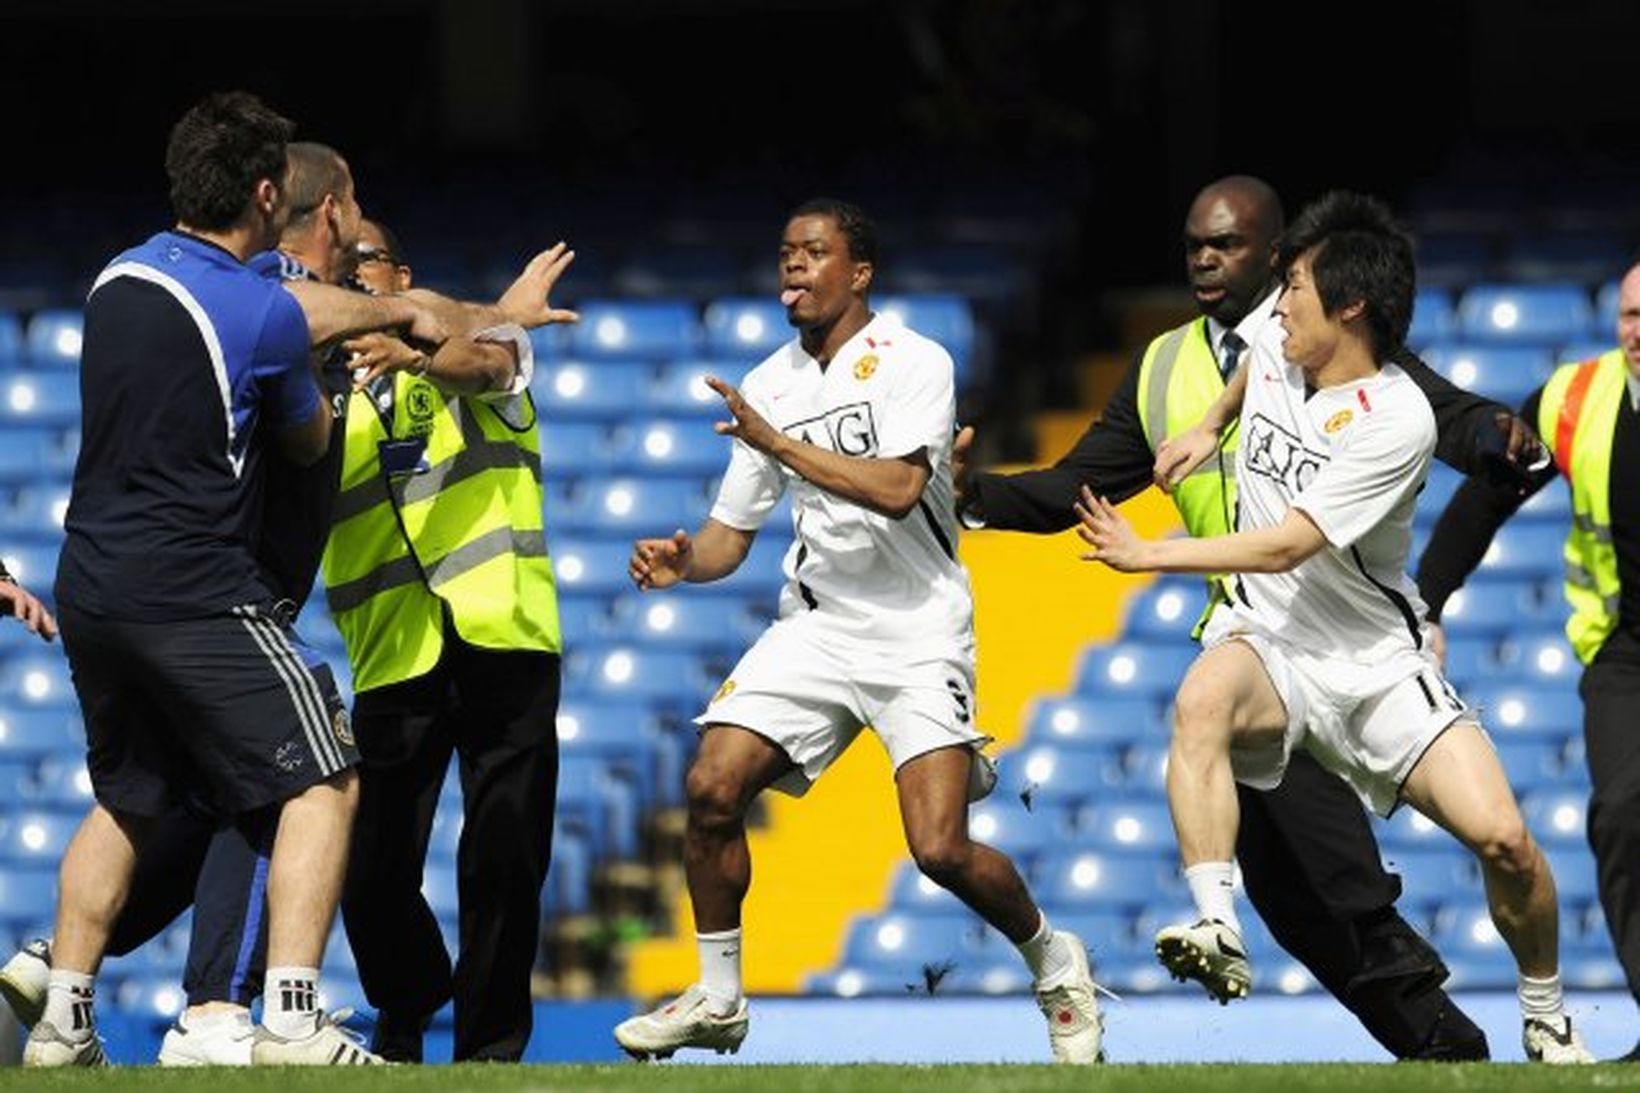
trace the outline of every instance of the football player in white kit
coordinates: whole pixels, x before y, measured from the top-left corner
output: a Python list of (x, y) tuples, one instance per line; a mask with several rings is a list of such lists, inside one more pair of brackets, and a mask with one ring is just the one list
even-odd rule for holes
[(735, 442), (712, 514), (697, 532), (636, 543), (629, 574), (642, 590), (723, 578), (743, 561), (761, 523), (788, 490), (797, 538), (788, 554), (778, 619), (742, 658), (696, 722), (702, 727), (698, 754), (687, 776), (686, 872), (700, 949), (701, 979), (676, 999), (616, 1027), (617, 1043), (636, 1057), (666, 1057), (682, 1046), (735, 1051), (747, 1033), (748, 1013), (740, 972), (741, 908), (751, 877), (743, 817), (755, 796), (769, 786), (800, 796), (869, 724), (891, 755), (907, 841), (921, 871), (957, 895), (1018, 946), (1033, 976), (1056, 1060), (1080, 1064), (1101, 1060), (1102, 1025), (1085, 949), (1078, 937), (1051, 929), (1008, 857), (968, 838), (967, 805), (995, 782), (994, 770), (978, 750), (989, 740), (974, 725), (974, 640), (969, 576), (958, 560), (950, 463), (955, 407), (952, 359), (941, 346), (869, 308), (876, 230), (858, 207), (822, 198), (794, 210), (780, 245), (781, 300), (799, 334), (748, 374), (740, 390), (710, 379), (733, 419), (716, 427)]
[(1123, 571), (1235, 572), (1234, 598), (1216, 608), (1203, 635), (1203, 650), (1178, 690), (1167, 776), (1169, 801), (1199, 922), (1166, 927), (1157, 934), (1157, 954), (1177, 978), (1197, 978), (1220, 1003), (1246, 995), (1252, 978), (1231, 896), (1232, 857), (1239, 816), (1233, 779), (1263, 788), (1279, 784), (1289, 751), (1300, 744), (1347, 781), (1380, 816), (1407, 802), (1455, 836), (1479, 858), (1493, 921), (1516, 959), (1526, 1055), (1545, 1062), (1593, 1062), (1563, 1010), (1558, 970), (1557, 901), (1549, 866), (1526, 826), (1501, 766), (1477, 719), (1444, 678), (1429, 645), (1423, 605), (1405, 572), (1416, 496), (1427, 474), (1436, 432), (1428, 401), (1388, 356), (1404, 340), (1410, 321), (1415, 282), (1411, 240), (1376, 199), (1335, 192), (1308, 207), (1280, 241), (1283, 288), (1237, 327), (1248, 345), (1237, 378), (1199, 426), (1158, 450), (1157, 480), (1177, 483), (1211, 454), (1224, 427), (1239, 419), (1237, 532), (1207, 539), (1141, 540), (1112, 506), (1084, 491), (1080, 535), (1096, 549), (1086, 556)]

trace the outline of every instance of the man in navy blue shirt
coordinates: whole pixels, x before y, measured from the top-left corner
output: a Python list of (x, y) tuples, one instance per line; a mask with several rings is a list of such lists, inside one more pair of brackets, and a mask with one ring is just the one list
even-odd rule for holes
[(318, 970), (340, 887), (356, 793), (356, 750), (345, 722), (329, 717), (319, 685), (292, 645), (253, 553), (261, 496), (258, 433), (298, 465), (315, 462), (329, 446), (332, 416), (309, 367), (310, 327), (294, 296), (244, 263), (274, 244), (285, 221), (286, 146), (293, 125), (251, 96), (237, 92), (210, 96), (188, 112), (172, 132), (166, 163), (178, 226), (117, 257), (98, 278), (86, 305), (82, 373), (83, 441), (68, 512), (56, 594), (65, 642), (86, 722), (89, 767), (97, 802), (65, 854), (45, 1011), (25, 1050), (25, 1065), (94, 1065), (105, 1061), (93, 1025), (93, 978), (128, 890), (136, 853), (155, 821), (192, 793), (233, 817), (279, 816), (266, 879), (269, 933), (264, 1012), (252, 1053), (258, 1063), (379, 1062), (338, 1029), (317, 1007)]

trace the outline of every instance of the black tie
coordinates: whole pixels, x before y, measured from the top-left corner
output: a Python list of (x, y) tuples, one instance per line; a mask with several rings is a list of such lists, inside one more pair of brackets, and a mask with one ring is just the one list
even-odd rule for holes
[(1246, 347), (1245, 341), (1233, 330), (1227, 332), (1221, 341), (1219, 352), (1219, 366), (1223, 379), (1227, 382), (1233, 374), (1238, 364), (1241, 351)]

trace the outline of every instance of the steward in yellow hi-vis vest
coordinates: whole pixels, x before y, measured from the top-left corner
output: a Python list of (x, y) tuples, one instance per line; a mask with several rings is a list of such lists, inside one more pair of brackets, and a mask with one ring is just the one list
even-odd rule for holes
[[(1394, 909), (1400, 884), (1383, 870), (1375, 840), (1354, 795), (1301, 751), (1275, 791), (1242, 790), (1237, 852), (1249, 897), (1293, 955), (1313, 969), (1330, 969), (1320, 979), (1382, 1044), (1400, 1058), (1486, 1058), (1486, 1038), (1440, 988), (1446, 973), (1438, 957)], [(1239, 176), (1213, 182), (1195, 198), (1184, 226), (1184, 264), (1198, 316), (1151, 339), (1123, 376), (1098, 418), (1053, 466), (1012, 474), (975, 473), (964, 488), (961, 514), (967, 526), (1044, 533), (1063, 531), (1078, 523), (1072, 506), (1082, 485), (1118, 504), (1152, 485), (1156, 445), (1195, 424), (1224, 387), (1224, 366), (1237, 358), (1232, 328), (1272, 292), (1270, 257), (1281, 223), (1280, 199), (1260, 180)], [(1506, 445), (1512, 434), (1495, 419), (1507, 409), (1453, 387), (1405, 351), (1393, 357), (1430, 399), (1439, 434), (1435, 456), (1467, 473), (1510, 473)], [(1188, 530), (1200, 536), (1233, 530), (1236, 510), (1235, 450), (1240, 436), (1229, 430), (1218, 461), (1206, 463), (1172, 495)]]
[(456, 632), (474, 647), (560, 652), (561, 640), (554, 584), (545, 542), (539, 440), (534, 406), (527, 392), (502, 405), (444, 393), (426, 378), (400, 372), (353, 396), (349, 413), (341, 483), (323, 568), (328, 606), (346, 642), (357, 692), (420, 676), (439, 662), (447, 613)]
[[(341, 911), (366, 997), (380, 1011), (373, 1047), (392, 1061), (421, 1061), (425, 1029), (433, 1014), (453, 999), (455, 1060), (517, 1061), (530, 1037), (533, 1013), (530, 987), (552, 846), (558, 765), (557, 721), (562, 637), (546, 538), (537, 415), (528, 387), (534, 365), (530, 341), (522, 328), (507, 323), (448, 343), (431, 359), (381, 334), (347, 342), (369, 382), (349, 402), (341, 482), (323, 568), (328, 606), (346, 642), (355, 687), (354, 730), (361, 754), (359, 802)], [(456, 849), (460, 953), (447, 952), (444, 926), (421, 891), (434, 818), (447, 775), (460, 778), (462, 812)], [(561, 245), (536, 257), (493, 310), (538, 324), (574, 318), (546, 306), (545, 297), (574, 254)], [(410, 268), (396, 239), (368, 220), (362, 227), (358, 277), (376, 292), (402, 292), (410, 287)]]
[[(1582, 672), (1578, 685), (1586, 765), (1592, 788), (1585, 827), (1596, 861), (1600, 903), (1631, 992), (1640, 998), (1640, 889), (1634, 877), (1640, 854), (1640, 673), (1640, 385), (1640, 267), (1631, 268), (1618, 286), (1617, 346), (1594, 357), (1561, 364), (1522, 405), (1521, 415), (1534, 422), (1553, 457), (1524, 491), (1467, 482), (1453, 498), (1437, 524), (1419, 566), (1418, 583), (1433, 617), (1481, 563), (1499, 529), (1526, 501), (1556, 478), (1564, 478), (1570, 490), (1569, 518), (1564, 507), (1536, 504), (1519, 518), (1568, 522), (1562, 556), (1543, 555), (1544, 576), (1527, 592), (1494, 583), (1469, 589), (1468, 595), (1544, 597), (1557, 583), (1570, 609), (1564, 632)], [(1510, 674), (1510, 698), (1519, 701), (1519, 730), (1535, 733), (1568, 729), (1579, 719), (1579, 702), (1569, 691), (1577, 666), (1548, 635), (1525, 630), (1507, 644), (1505, 654), (1527, 658), (1516, 671), (1507, 661), (1499, 667)]]

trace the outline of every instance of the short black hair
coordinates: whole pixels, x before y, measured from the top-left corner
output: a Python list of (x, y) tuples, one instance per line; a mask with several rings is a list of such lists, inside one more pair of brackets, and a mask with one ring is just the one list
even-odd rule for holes
[(230, 228), (244, 214), (258, 182), (267, 178), (283, 185), (287, 146), (296, 125), (261, 102), (257, 97), (244, 91), (215, 92), (192, 107), (172, 128), (165, 159), (173, 211), (181, 223), (210, 231)]
[(831, 218), (846, 239), (850, 258), (857, 262), (876, 264), (878, 250), (878, 234), (876, 225), (859, 206), (839, 199), (824, 197), (817, 197), (804, 202), (792, 211), (787, 220), (808, 216), (823, 216)]
[(1278, 241), (1277, 268), (1283, 279), (1298, 256), (1313, 251), (1311, 269), (1324, 313), (1329, 316), (1359, 300), (1363, 305), (1376, 359), (1385, 361), (1404, 344), (1411, 320), (1416, 283), (1413, 239), (1380, 199), (1357, 193), (1333, 190), (1305, 207)]
[(394, 264), (400, 266), (410, 266), (409, 261), (399, 237), (388, 225), (379, 220), (367, 220), (381, 235), (388, 251), (392, 256)]

